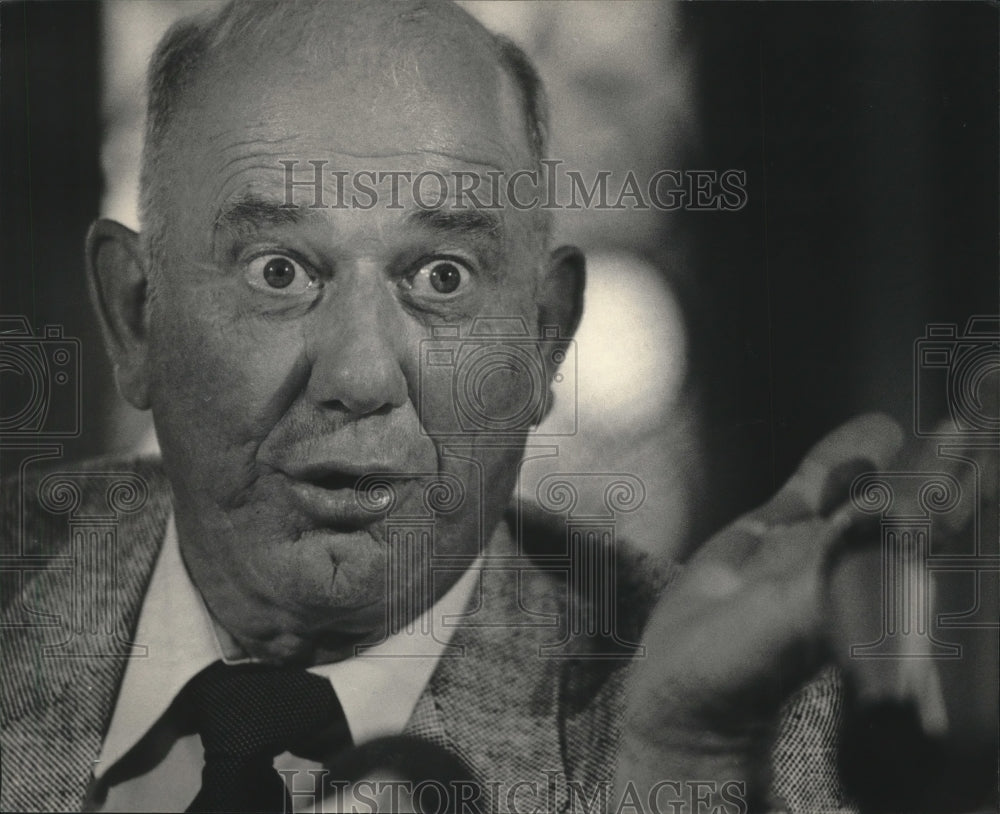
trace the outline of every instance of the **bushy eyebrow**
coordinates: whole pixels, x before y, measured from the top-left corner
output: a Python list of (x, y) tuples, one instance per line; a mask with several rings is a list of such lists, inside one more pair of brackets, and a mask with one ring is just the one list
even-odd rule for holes
[(493, 211), (475, 208), (469, 209), (422, 208), (410, 213), (406, 218), (409, 223), (434, 231), (498, 241), (503, 238), (503, 226), (501, 218)]
[(227, 202), (220, 210), (215, 219), (214, 227), (216, 232), (222, 230), (241, 235), (248, 234), (271, 227), (298, 225), (315, 220), (317, 213), (295, 206), (291, 206), (251, 193), (246, 193)]

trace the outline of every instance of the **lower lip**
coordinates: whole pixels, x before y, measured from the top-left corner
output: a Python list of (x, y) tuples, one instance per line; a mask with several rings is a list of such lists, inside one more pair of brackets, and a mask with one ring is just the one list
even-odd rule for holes
[(308, 516), (328, 526), (343, 528), (345, 530), (358, 530), (384, 518), (386, 513), (377, 511), (375, 506), (361, 506), (356, 490), (352, 488), (327, 489), (310, 482), (291, 479), (290, 486), (296, 504)]

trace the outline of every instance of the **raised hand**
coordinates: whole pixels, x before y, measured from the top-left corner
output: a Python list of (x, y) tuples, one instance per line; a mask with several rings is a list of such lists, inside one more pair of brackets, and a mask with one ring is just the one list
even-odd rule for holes
[(647, 657), (637, 662), (630, 686), (615, 786), (620, 791), (630, 782), (642, 798), (664, 779), (747, 782), (751, 801), (766, 789), (768, 749), (781, 704), (828, 659), (824, 596), (829, 558), (850, 531), (865, 520), (849, 501), (848, 487), (858, 474), (888, 467), (902, 446), (903, 434), (896, 422), (880, 414), (856, 417), (824, 438), (809, 452), (793, 476), (772, 499), (719, 532), (699, 550), (653, 612), (644, 635)]

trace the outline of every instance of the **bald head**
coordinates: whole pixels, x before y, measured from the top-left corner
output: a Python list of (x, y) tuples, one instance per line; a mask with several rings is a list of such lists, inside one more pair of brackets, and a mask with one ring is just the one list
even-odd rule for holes
[[(162, 230), (162, 186), (167, 175), (165, 155), (184, 151), (180, 136), (189, 129), (183, 122), (192, 112), (191, 99), (205, 100), (208, 86), (216, 91), (215, 105), (252, 105), (255, 94), (234, 92), (239, 81), (248, 79), (260, 86), (273, 80), (276, 65), (286, 73), (325, 82), (328, 103), (342, 112), (330, 146), (347, 154), (388, 155), (413, 149), (439, 150), (442, 145), (461, 144), (468, 158), (477, 159), (483, 154), (509, 154), (505, 172), (537, 165), (545, 149), (546, 117), (543, 88), (529, 60), (514, 43), (493, 34), (450, 0), (378, 0), (374, 2), (332, 2), (328, 0), (233, 0), (217, 12), (181, 20), (164, 37), (150, 62), (147, 124), (142, 166), (140, 213), (146, 240), (155, 243)], [(293, 111), (261, 110), (260, 117), (279, 117)], [(203, 117), (204, 105), (192, 115)], [(463, 126), (478, 118), (475, 128)]]

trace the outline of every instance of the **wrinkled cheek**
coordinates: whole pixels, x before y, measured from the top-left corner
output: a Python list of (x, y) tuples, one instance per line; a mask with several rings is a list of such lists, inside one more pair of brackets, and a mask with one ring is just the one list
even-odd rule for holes
[(531, 348), (505, 345), (485, 345), (481, 347), (464, 348), (461, 353), (450, 352), (428, 355), (421, 370), (417, 402), (421, 423), (426, 433), (432, 436), (452, 436), (470, 438), (477, 435), (516, 435), (526, 432), (544, 416), (547, 384), (545, 371), (536, 353)]
[(423, 431), (432, 437), (437, 448), (441, 470), (463, 485), (462, 501), (456, 507), (435, 513), (435, 550), (442, 553), (479, 553), (484, 547), (510, 499), (526, 434), (543, 414), (545, 395), (544, 375), (533, 346), (474, 339), (460, 344), (433, 346), (434, 354), (425, 353), (421, 372), (420, 415)]
[(545, 394), (544, 374), (540, 369), (536, 370), (521, 357), (512, 357), (490, 365), (484, 365), (482, 371), (469, 378), (463, 393), (470, 418), (478, 422), (486, 432), (525, 432), (539, 422), (543, 413)]
[(151, 349), (153, 413), (165, 458), (183, 450), (185, 457), (203, 466), (220, 467), (226, 464), (247, 467), (242, 450), (253, 451), (281, 417), (294, 397), (296, 376), (300, 376), (301, 339), (294, 332), (287, 336), (257, 333), (219, 309), (196, 310), (195, 304), (181, 300), (180, 307), (158, 320)]

